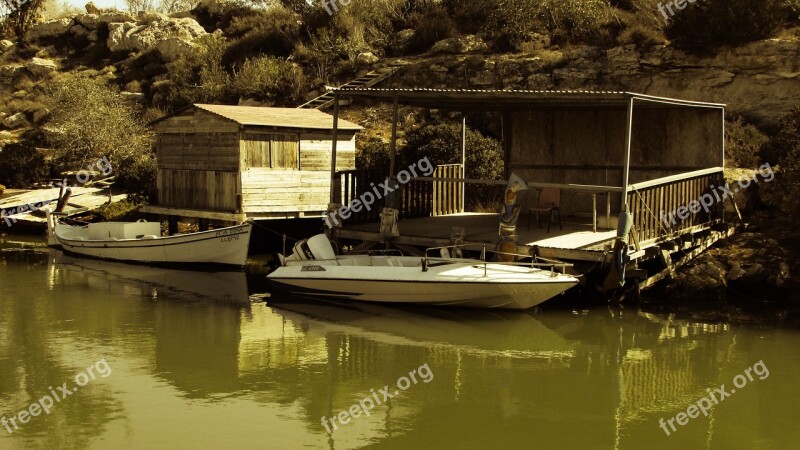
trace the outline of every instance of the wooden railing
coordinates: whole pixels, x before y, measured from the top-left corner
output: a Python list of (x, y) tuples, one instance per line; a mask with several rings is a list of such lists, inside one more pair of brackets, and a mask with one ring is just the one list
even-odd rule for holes
[[(659, 241), (669, 236), (686, 232), (698, 226), (708, 225), (722, 221), (724, 209), (720, 187), (725, 185), (724, 174), (720, 168), (715, 168), (669, 177), (629, 186), (627, 195), (628, 210), (633, 217), (633, 223), (635, 228), (632, 232), (640, 243)], [(705, 196), (705, 204), (700, 203)]]
[[(386, 199), (374, 195), (373, 187), (384, 181), (388, 175), (388, 170), (380, 169), (372, 169), (370, 170), (349, 170), (336, 172), (335, 184), (332, 188), (335, 190), (334, 197), (336, 202), (342, 205), (348, 205), (352, 200), (357, 199), (363, 194), (368, 192), (372, 192), (374, 202), (367, 208), (363, 207), (357, 212), (351, 210), (351, 215), (348, 221), (352, 223), (357, 223), (375, 221), (380, 221), (380, 211), (384, 207)], [(382, 194), (382, 189), (378, 187), (378, 191)]]
[[(433, 203), (432, 210), (432, 216), (438, 216), (460, 213), (464, 212), (464, 183), (455, 181), (433, 181), (433, 186), (432, 199)], [(434, 174), (434, 179), (463, 179), (463, 166), (460, 164), (450, 164), (446, 165), (440, 165), (436, 167)]]
[[(393, 193), (396, 197), (400, 218), (428, 217), (432, 215), (443, 215), (463, 212), (463, 170), (460, 164), (436, 166), (433, 179), (413, 179), (399, 186)], [(372, 192), (374, 200), (369, 210), (364, 206), (357, 212), (352, 212), (347, 222), (354, 223), (380, 221), (380, 211), (387, 204), (383, 188), (377, 186), (385, 181), (389, 174), (388, 170), (381, 169), (365, 170), (357, 169), (336, 172), (334, 199), (340, 204), (347, 205), (353, 200), (361, 198), (364, 193)], [(380, 195), (374, 195), (373, 187), (376, 187)], [(445, 181), (437, 181), (442, 177)]]

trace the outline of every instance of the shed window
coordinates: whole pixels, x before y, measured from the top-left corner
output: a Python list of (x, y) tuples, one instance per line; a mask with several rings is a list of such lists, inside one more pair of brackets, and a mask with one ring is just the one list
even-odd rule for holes
[(266, 167), (280, 169), (299, 169), (298, 165), (299, 159), (299, 138), (297, 135), (285, 134), (254, 134), (248, 133), (244, 135), (243, 144), (247, 167)]

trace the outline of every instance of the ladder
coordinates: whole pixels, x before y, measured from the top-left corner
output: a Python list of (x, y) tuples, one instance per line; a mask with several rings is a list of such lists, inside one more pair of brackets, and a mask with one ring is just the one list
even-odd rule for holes
[[(364, 89), (369, 88), (385, 80), (395, 74), (399, 69), (399, 67), (388, 67), (368, 72), (368, 73), (362, 76), (346, 83), (336, 89), (344, 88), (349, 89)], [(300, 108), (323, 109), (333, 105), (334, 99), (333, 91), (329, 91), (297, 107)]]

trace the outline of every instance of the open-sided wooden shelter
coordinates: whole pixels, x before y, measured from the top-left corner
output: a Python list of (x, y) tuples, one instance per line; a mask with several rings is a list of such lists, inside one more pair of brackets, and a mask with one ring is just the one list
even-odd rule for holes
[[(348, 97), (360, 101), (392, 103), (396, 123), (398, 104), (465, 113), (495, 111), (501, 119), (505, 175), (514, 173), (526, 180), (530, 189), (555, 188), (561, 192), (561, 214), (590, 217), (592, 221), (588, 229), (566, 227), (563, 232), (546, 235), (539, 231), (526, 232), (518, 226), (520, 253), (574, 261), (609, 262), (619, 213), (626, 210), (634, 217), (630, 238), (632, 269), (636, 272), (639, 263), (655, 258), (663, 259), (664, 272), (657, 276), (662, 277), (675, 267), (669, 254), (691, 255), (688, 250), (709, 245), (728, 232), (724, 224), (722, 200), (698, 210), (694, 202), (724, 183), (724, 105), (666, 98), (628, 92), (546, 91), (424, 89), (338, 89), (333, 114), (337, 122), (338, 97)], [(491, 218), (470, 216), (448, 218), (412, 219), (400, 225), (400, 235), (392, 242), (425, 246), (448, 245), (449, 226), (466, 227), (466, 243), (484, 244), (496, 242), (497, 226)], [(338, 233), (341, 237), (376, 241), (382, 238), (365, 226), (353, 224)], [(467, 183), (506, 184), (496, 180), (462, 180)], [(676, 220), (663, 220), (665, 214), (680, 211)], [(441, 182), (442, 179), (419, 177), (415, 181)], [(343, 203), (348, 199), (340, 199), (337, 193), (331, 201)], [(396, 126), (391, 147), (396, 150)]]
[[(229, 222), (242, 222), (249, 219), (265, 219), (321, 216), (327, 208), (330, 188), (333, 117), (316, 109), (280, 108), (195, 104), (153, 124), (156, 135), (158, 174), (158, 204), (144, 208), (145, 212), (174, 217)], [(355, 167), (355, 135), (362, 127), (339, 119), (336, 167), (346, 169)]]

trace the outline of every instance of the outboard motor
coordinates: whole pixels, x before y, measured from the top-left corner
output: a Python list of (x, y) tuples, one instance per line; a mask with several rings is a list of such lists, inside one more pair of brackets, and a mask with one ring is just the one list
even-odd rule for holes
[(328, 238), (325, 234), (318, 234), (308, 239), (302, 240), (295, 244), (292, 255), (285, 259), (288, 261), (297, 260), (303, 261), (310, 260), (332, 260), (336, 259), (336, 254)]

